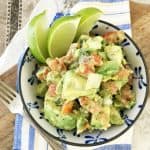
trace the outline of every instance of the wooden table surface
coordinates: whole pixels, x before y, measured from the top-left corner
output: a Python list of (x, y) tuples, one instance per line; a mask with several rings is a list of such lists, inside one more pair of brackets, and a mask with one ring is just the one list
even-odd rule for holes
[[(140, 48), (146, 60), (147, 65), (149, 70), (150, 70), (150, 5), (147, 5), (130, 2), (131, 11), (132, 29), (133, 33), (133, 37), (136, 42)], [(13, 139), (13, 130), (14, 125), (15, 115), (11, 114), (5, 106), (0, 102), (0, 150), (10, 150), (12, 149)], [(12, 68), (12, 69), (0, 77), (0, 79), (4, 81), (8, 84), (15, 89), (16, 76), (16, 72), (17, 68), (15, 67)], [(143, 143), (145, 139), (143, 139), (139, 142)], [(136, 140), (132, 141), (135, 142), (132, 144), (136, 145)], [(133, 149), (137, 150), (136, 146), (135, 145)], [(150, 108), (149, 102), (148, 104), (146, 104), (149, 105)], [(150, 129), (149, 127), (149, 131), (150, 133)], [(145, 150), (147, 149), (142, 149)]]

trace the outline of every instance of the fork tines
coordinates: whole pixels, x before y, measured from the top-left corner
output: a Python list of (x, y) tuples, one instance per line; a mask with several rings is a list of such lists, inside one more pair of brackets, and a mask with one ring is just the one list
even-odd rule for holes
[(2, 81), (0, 81), (0, 99), (4, 101), (9, 104), (11, 100), (12, 101), (14, 98), (15, 96), (16, 98), (16, 92), (15, 94), (14, 90), (9, 87)]

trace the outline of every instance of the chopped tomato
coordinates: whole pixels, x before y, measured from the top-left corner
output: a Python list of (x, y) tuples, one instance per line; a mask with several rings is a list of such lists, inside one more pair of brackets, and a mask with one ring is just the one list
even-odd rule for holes
[(71, 64), (72, 63), (74, 59), (72, 54), (71, 53), (65, 56), (61, 57), (61, 61), (66, 64)]
[(95, 66), (101, 66), (103, 64), (102, 57), (101, 56), (97, 54), (93, 54), (92, 57), (92, 61)]
[(48, 89), (48, 93), (51, 94), (49, 95), (53, 97), (56, 96), (56, 84), (50, 84)]
[(49, 69), (48, 68), (44, 68), (44, 71), (42, 73), (38, 74), (37, 73), (37, 78), (41, 81), (45, 80), (48, 73), (49, 73)]
[(86, 64), (80, 64), (79, 69), (79, 74), (85, 76), (86, 76), (90, 73), (96, 72), (95, 71), (94, 65), (89, 63), (90, 64), (84, 63)]
[(62, 71), (66, 71), (66, 67), (63, 61), (60, 60), (62, 59), (55, 58), (57, 59), (49, 60), (47, 62), (48, 65), (52, 71), (58, 71), (58, 72)]
[(73, 110), (73, 106), (74, 102), (72, 101), (71, 101), (64, 103), (64, 105), (62, 107), (62, 111), (60, 111), (64, 114), (68, 114), (72, 112)]
[(113, 32), (108, 32), (103, 35), (103, 37), (107, 42), (112, 43), (118, 43), (119, 41), (119, 43), (123, 41), (125, 38), (124, 32), (120, 31), (111, 31)]

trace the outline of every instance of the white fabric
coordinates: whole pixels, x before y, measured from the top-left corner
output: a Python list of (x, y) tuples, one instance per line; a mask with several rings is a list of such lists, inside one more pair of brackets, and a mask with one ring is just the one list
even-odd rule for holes
[(150, 0), (131, 0), (134, 2), (146, 4), (150, 4)]

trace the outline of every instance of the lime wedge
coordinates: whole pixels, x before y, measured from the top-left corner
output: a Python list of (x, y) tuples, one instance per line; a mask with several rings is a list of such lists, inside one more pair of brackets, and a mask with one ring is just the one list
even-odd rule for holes
[(82, 17), (76, 16), (65, 16), (56, 20), (52, 25), (49, 30), (48, 41), (48, 51), (50, 56), (53, 57), (60, 57), (64, 55), (65, 55), (74, 39), (78, 28), (79, 22), (80, 24), (80, 18)]
[(89, 34), (89, 32), (94, 24), (100, 17), (102, 13), (103, 12), (98, 9), (93, 7), (89, 7), (87, 8), (82, 9), (75, 14), (77, 16), (81, 16), (81, 18), (77, 33), (75, 39), (76, 42), (82, 34)]
[(29, 47), (31, 52), (36, 59), (41, 62), (44, 63), (47, 57), (48, 57), (47, 42), (48, 34), (49, 24), (47, 16), (46, 11), (45, 11), (40, 14), (34, 17), (29, 23), (27, 33), (27, 38)]

